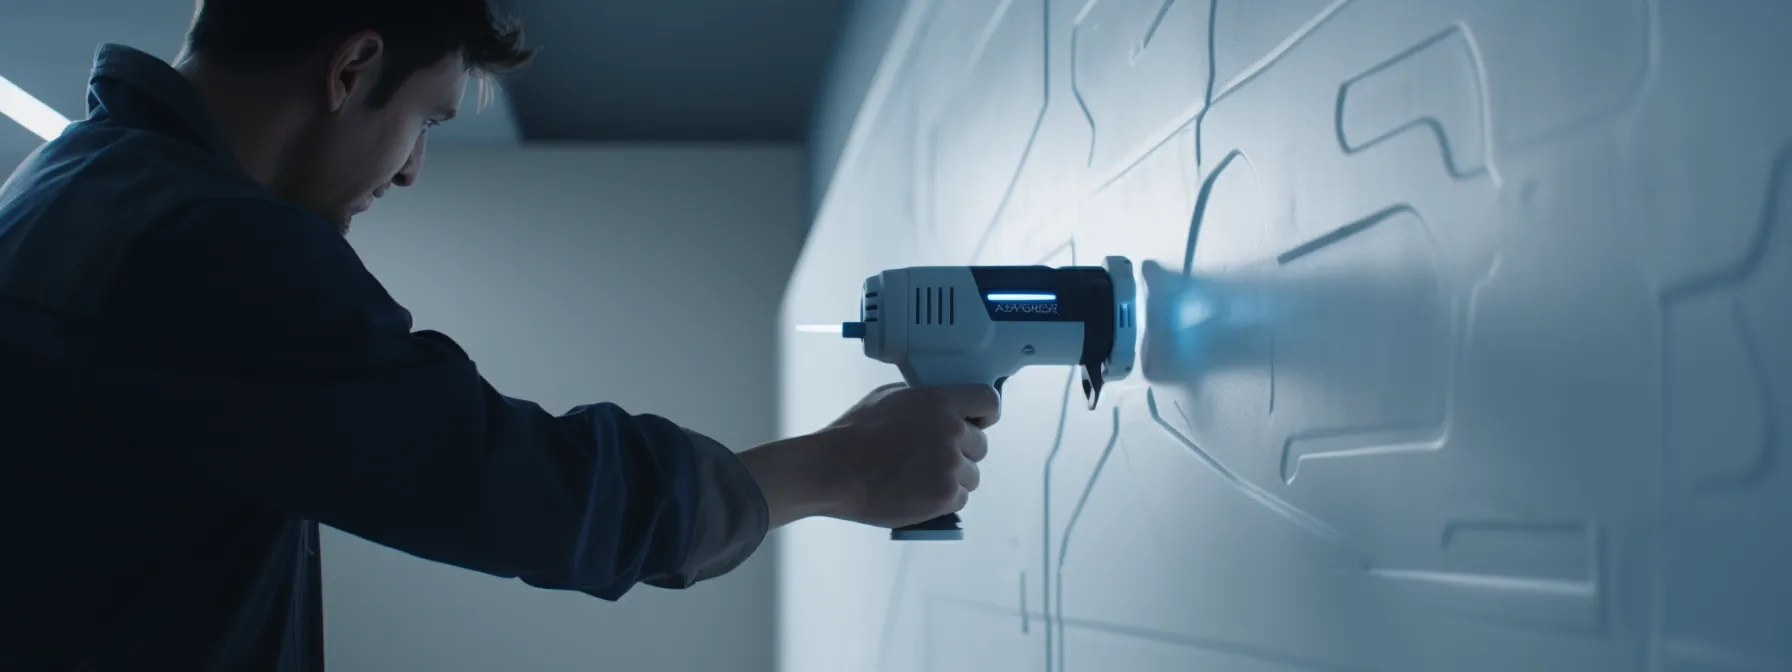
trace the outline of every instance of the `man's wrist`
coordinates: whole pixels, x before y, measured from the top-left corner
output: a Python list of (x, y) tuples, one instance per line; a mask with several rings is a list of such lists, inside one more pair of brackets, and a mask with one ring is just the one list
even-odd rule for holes
[(823, 432), (774, 441), (742, 452), (739, 456), (757, 483), (766, 500), (773, 529), (809, 517), (835, 515), (850, 499), (852, 488), (851, 477), (836, 458), (839, 449), (830, 445), (831, 435)]
[(682, 588), (731, 572), (753, 555), (763, 542), (770, 528), (770, 512), (755, 480), (739, 456), (718, 442), (696, 431), (684, 429), (691, 442), (694, 469), (692, 476), (697, 492), (691, 512), (690, 546), (686, 556), (675, 568), (643, 577), (643, 583), (668, 588)]

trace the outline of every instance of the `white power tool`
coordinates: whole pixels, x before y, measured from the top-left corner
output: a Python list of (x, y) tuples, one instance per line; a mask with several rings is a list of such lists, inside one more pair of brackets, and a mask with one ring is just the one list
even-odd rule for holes
[[(999, 392), (1006, 379), (1028, 365), (1079, 365), (1088, 408), (1094, 409), (1104, 382), (1125, 378), (1133, 371), (1136, 351), (1136, 284), (1130, 260), (1113, 255), (1098, 267), (995, 266), (912, 267), (885, 271), (864, 280), (860, 321), (842, 324), (842, 336), (862, 339), (865, 355), (896, 366), (910, 386), (976, 384), (993, 385)], [(894, 540), (955, 540), (964, 538), (958, 514), (947, 514), (925, 522), (892, 530)]]

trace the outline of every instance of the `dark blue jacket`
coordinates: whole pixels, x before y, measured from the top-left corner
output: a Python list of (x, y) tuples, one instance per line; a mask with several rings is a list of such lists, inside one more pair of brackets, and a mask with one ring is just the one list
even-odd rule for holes
[(558, 416), (492, 389), (463, 350), (443, 334), (413, 330), (411, 321), (328, 222), (277, 199), (240, 169), (195, 89), (169, 65), (140, 51), (108, 44), (99, 50), (90, 82), (89, 116), (30, 156), (0, 189), (0, 524), (0, 669), (321, 670), (318, 523), (422, 557), (547, 588), (576, 590), (614, 601), (637, 583), (677, 588), (730, 571), (752, 553), (767, 533), (766, 502), (737, 458), (718, 443), (658, 417), (595, 403)]

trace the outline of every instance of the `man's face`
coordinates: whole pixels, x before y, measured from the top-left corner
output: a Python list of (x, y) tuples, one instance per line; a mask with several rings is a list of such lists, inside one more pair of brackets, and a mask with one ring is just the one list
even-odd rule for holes
[(310, 125), (296, 150), (299, 165), (289, 166), (287, 183), (276, 187), (282, 196), (327, 218), (346, 236), (353, 217), (367, 210), (392, 187), (410, 186), (418, 179), (423, 162), (428, 129), (455, 116), (468, 79), (461, 55), (455, 53), (409, 76), (379, 108), (367, 102), (379, 80), (385, 52), (376, 35), (350, 39), (332, 62), (323, 109)]

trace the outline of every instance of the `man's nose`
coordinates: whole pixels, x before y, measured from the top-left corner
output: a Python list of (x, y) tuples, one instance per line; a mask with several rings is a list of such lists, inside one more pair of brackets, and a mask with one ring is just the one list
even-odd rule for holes
[(427, 135), (418, 139), (406, 161), (392, 180), (393, 185), (401, 187), (413, 186), (419, 178), (425, 150)]

